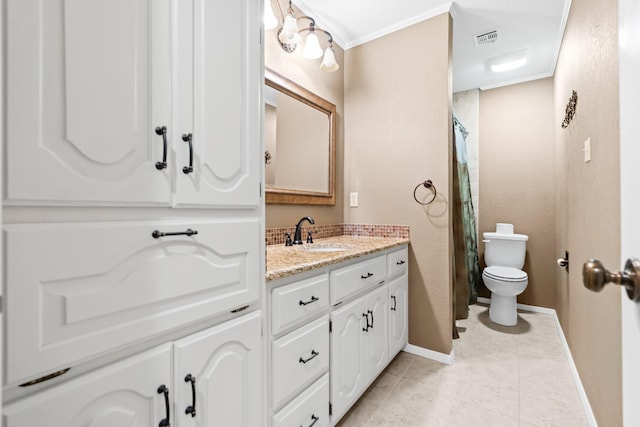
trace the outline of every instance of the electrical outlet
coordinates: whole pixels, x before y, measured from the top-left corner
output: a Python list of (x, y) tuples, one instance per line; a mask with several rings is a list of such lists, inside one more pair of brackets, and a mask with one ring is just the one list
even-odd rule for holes
[(357, 192), (351, 192), (350, 195), (350, 207), (358, 207), (359, 203), (358, 197), (359, 199), (359, 197)]

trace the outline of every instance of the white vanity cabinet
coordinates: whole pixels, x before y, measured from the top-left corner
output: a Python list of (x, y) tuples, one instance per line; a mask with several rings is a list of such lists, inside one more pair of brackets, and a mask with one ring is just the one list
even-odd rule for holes
[[(19, 224), (5, 226), (6, 262), (6, 348), (7, 384), (20, 383), (69, 367), (89, 358), (205, 320), (259, 300), (261, 279), (257, 267), (262, 254), (259, 240), (255, 238), (260, 229), (258, 219), (241, 220), (104, 222), (59, 224)], [(154, 233), (183, 233), (189, 230), (196, 234), (188, 235), (180, 234), (154, 237)]]
[[(99, 369), (11, 404), (3, 408), (3, 423), (6, 427), (59, 426), (123, 426), (144, 427), (161, 426), (252, 427), (261, 425), (260, 410), (261, 354), (261, 312), (254, 312), (175, 342), (166, 344)], [(195, 377), (195, 417), (184, 410), (194, 404), (191, 383), (183, 379), (190, 373)]]
[(125, 1), (73, 0), (6, 0), (6, 82), (7, 186), (5, 196), (10, 204), (63, 205), (180, 206), (256, 207), (260, 204), (260, 93), (262, 82), (260, 2), (249, 0), (214, 2), (199, 0), (137, 0)]
[[(270, 290), (270, 380), (271, 427), (334, 426), (407, 342), (407, 308), (408, 251), (406, 245), (370, 255), (323, 267), (313, 276), (313, 271), (273, 281)], [(315, 364), (308, 366), (302, 361), (311, 358)]]

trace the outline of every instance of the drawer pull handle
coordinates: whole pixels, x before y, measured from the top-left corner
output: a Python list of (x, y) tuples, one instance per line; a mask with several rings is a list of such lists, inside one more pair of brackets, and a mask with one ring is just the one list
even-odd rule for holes
[(71, 368), (69, 367), (44, 376), (24, 383), (19, 385), (21, 387), (26, 387), (38, 384), (52, 379), (62, 375), (69, 371)]
[(163, 383), (162, 385), (158, 387), (157, 392), (159, 394), (164, 394), (165, 405), (166, 413), (166, 418), (162, 419), (159, 424), (159, 427), (170, 427), (170, 414), (169, 393), (169, 389)]
[(152, 237), (156, 239), (161, 237), (168, 236), (174, 236), (183, 235), (190, 236), (198, 234), (198, 230), (193, 230), (189, 228), (185, 231), (181, 232), (162, 232), (158, 230), (154, 230), (152, 233)]
[[(319, 419), (320, 418), (314, 415), (316, 414), (312, 414), (311, 417), (312, 421), (310, 425), (307, 427), (313, 427)], [(299, 426), (302, 427), (304, 426)]]
[(373, 329), (373, 325), (374, 319), (373, 312), (371, 310), (367, 310), (367, 314), (370, 314), (371, 316), (371, 324), (368, 326), (372, 329)]
[(314, 350), (311, 351), (311, 355), (309, 358), (305, 359), (304, 359), (301, 357), (300, 356), (299, 363), (305, 364), (319, 355), (319, 352), (317, 352)]
[(370, 327), (369, 322), (369, 318), (367, 313), (363, 313), (362, 316), (365, 317), (366, 321), (366, 327), (362, 329), (364, 332), (368, 332), (368, 331)]
[(157, 135), (162, 136), (163, 142), (163, 155), (162, 162), (156, 162), (155, 167), (159, 170), (164, 170), (167, 166), (166, 157), (167, 159), (167, 129), (165, 125), (161, 127), (156, 127), (155, 132)]
[(313, 296), (312, 296), (310, 301), (305, 302), (301, 300), (299, 301), (299, 305), (304, 306), (313, 303), (320, 300), (318, 299), (320, 298)]
[(391, 298), (393, 301), (393, 308), (392, 306), (391, 311), (396, 311), (397, 306), (397, 302), (396, 297), (395, 295), (392, 295)]
[(193, 417), (197, 416), (196, 415), (196, 387), (195, 389), (196, 378), (191, 374), (187, 374), (187, 375), (184, 380), (185, 382), (189, 382), (191, 383), (192, 395), (192, 405), (188, 406), (185, 410), (185, 414), (189, 415), (189, 414)]
[(397, 260), (396, 265), (402, 265), (406, 263), (406, 261), (402, 260), (398, 261)]
[(373, 276), (374, 274), (369, 272), (365, 275), (361, 275), (361, 279), (367, 279)]
[(192, 135), (193, 134), (189, 133), (187, 134), (183, 134), (182, 136), (182, 140), (188, 143), (189, 149), (189, 166), (184, 166), (183, 168), (183, 172), (184, 174), (188, 174), (193, 172), (193, 150)]

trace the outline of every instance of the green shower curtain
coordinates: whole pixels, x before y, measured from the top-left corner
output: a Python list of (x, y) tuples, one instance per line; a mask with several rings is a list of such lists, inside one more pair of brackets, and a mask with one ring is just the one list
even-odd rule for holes
[(477, 302), (477, 291), (480, 284), (480, 271), (477, 244), (477, 236), (474, 212), (472, 201), (467, 161), (466, 138), (468, 133), (463, 125), (454, 116), (453, 123), (454, 137), (453, 160), (453, 197), (454, 273), (454, 321), (453, 336), (457, 339), (457, 330), (455, 326), (455, 320), (468, 318), (468, 304)]

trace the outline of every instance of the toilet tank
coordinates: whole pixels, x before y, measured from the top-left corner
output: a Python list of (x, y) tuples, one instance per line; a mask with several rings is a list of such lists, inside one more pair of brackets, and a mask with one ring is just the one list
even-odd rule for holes
[(485, 247), (484, 259), (486, 266), (501, 266), (522, 269), (525, 260), (526, 250), (526, 243), (528, 239), (527, 235), (513, 233), (509, 234), (494, 232), (484, 232), (483, 236)]

